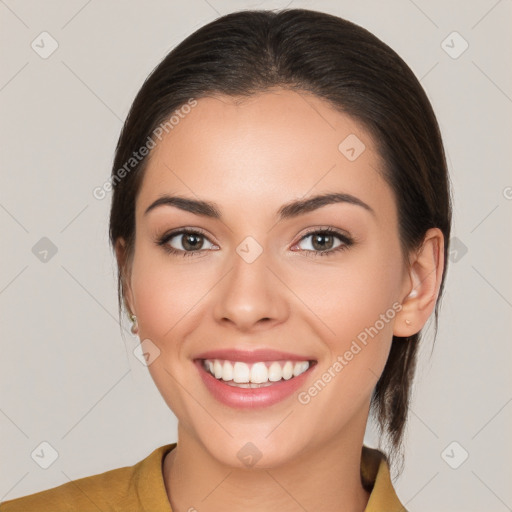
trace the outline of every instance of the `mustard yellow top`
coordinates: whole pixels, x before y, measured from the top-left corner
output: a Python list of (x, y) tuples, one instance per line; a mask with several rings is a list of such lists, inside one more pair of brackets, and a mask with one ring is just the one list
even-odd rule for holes
[[(164, 484), (162, 466), (165, 455), (177, 445), (173, 443), (159, 447), (144, 459), (132, 466), (124, 467), (98, 474), (74, 480), (53, 488), (0, 503), (0, 512), (136, 512), (172, 512)], [(407, 512), (398, 499), (391, 481), (388, 464), (383, 454), (378, 450), (363, 445), (361, 463), (361, 476), (364, 487), (371, 493), (365, 512)]]

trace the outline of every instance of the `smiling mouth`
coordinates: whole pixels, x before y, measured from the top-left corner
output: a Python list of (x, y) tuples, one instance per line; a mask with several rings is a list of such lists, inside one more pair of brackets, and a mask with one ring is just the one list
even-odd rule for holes
[(287, 360), (263, 361), (252, 363), (247, 363), (240, 361), (233, 361), (218, 359), (200, 359), (201, 364), (205, 371), (217, 379), (232, 387), (245, 388), (258, 388), (272, 386), (292, 379), (304, 373), (318, 362), (314, 360), (295, 361)]

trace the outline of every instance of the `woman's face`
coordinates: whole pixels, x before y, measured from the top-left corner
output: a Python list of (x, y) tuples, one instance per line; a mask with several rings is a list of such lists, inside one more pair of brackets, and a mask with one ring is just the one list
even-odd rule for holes
[[(260, 466), (270, 467), (287, 462), (344, 435), (362, 442), (372, 391), (383, 370), (390, 349), (397, 312), (411, 285), (399, 243), (396, 205), (392, 191), (380, 175), (381, 164), (373, 142), (361, 125), (314, 96), (283, 90), (255, 95), (238, 104), (230, 97), (202, 98), (154, 148), (136, 203), (136, 238), (126, 297), (138, 320), (140, 338), (149, 357), (149, 370), (163, 398), (179, 420), (180, 428), (216, 459), (231, 466), (244, 466), (244, 457), (253, 450)], [(235, 388), (206, 373), (197, 358), (209, 352), (228, 349), (244, 351), (245, 355), (224, 355), (225, 359), (244, 361), (246, 353), (262, 349), (286, 352), (297, 360), (315, 361), (304, 374), (257, 389)], [(162, 195), (214, 203), (219, 217), (184, 210), (177, 205), (161, 204), (147, 210)], [(318, 201), (307, 208), (288, 208), (280, 215), (283, 206), (326, 194), (344, 194), (346, 199), (326, 204)], [(268, 373), (273, 360), (283, 367), (288, 356), (258, 354)], [(200, 235), (178, 234), (164, 238), (167, 233), (184, 230), (200, 231)], [(252, 364), (237, 365), (240, 377)]]

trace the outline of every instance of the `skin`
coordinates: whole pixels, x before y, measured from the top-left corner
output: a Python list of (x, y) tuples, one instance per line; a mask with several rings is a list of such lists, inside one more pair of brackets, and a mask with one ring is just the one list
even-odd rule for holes
[[(116, 246), (118, 262), (125, 271), (126, 304), (138, 319), (140, 340), (150, 339), (161, 352), (148, 368), (161, 395), (178, 418), (178, 447), (164, 459), (163, 477), (174, 512), (196, 509), (203, 511), (239, 510), (262, 511), (337, 510), (364, 511), (369, 497), (360, 482), (361, 451), (372, 392), (384, 368), (394, 335), (408, 336), (420, 331), (436, 305), (443, 267), (443, 234), (436, 228), (427, 231), (422, 249), (411, 252), (407, 263), (399, 243), (396, 203), (392, 190), (379, 173), (382, 164), (370, 137), (360, 124), (313, 95), (278, 89), (239, 101), (221, 96), (198, 99), (198, 104), (153, 150), (136, 203), (136, 241), (132, 259), (126, 257), (122, 238)], [(300, 404), (296, 394), (270, 407), (239, 411), (216, 401), (204, 385), (192, 361), (197, 354), (212, 348), (273, 348), (311, 356), (318, 361), (302, 391), (310, 386), (349, 348), (356, 336), (395, 304), (403, 307), (378, 333), (307, 405)], [(325, 192), (349, 192), (372, 207), (374, 214), (357, 205), (339, 202), (281, 222), (274, 213), (287, 202)], [(154, 241), (173, 228), (199, 228), (207, 232), (202, 248), (190, 257), (169, 254)], [(216, 202), (223, 216), (219, 221), (167, 206), (159, 207), (144, 215), (146, 208), (164, 192)], [(315, 256), (311, 237), (304, 238), (308, 231), (330, 226), (356, 239), (346, 250)], [(235, 248), (249, 235), (261, 245), (263, 253), (250, 265), (239, 256)], [(338, 149), (339, 143), (354, 133), (367, 147), (352, 163)], [(236, 454), (249, 441), (263, 454), (255, 466), (245, 467)], [(184, 236), (178, 236), (167, 242), (184, 251)], [(342, 243), (335, 237), (330, 248)], [(407, 297), (414, 287), (417, 296)]]

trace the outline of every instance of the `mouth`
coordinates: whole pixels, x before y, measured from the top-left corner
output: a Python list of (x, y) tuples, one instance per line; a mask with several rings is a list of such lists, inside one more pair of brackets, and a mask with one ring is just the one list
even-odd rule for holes
[(291, 359), (255, 360), (255, 352), (250, 357), (253, 361), (211, 357), (194, 359), (195, 364), (206, 387), (217, 400), (231, 407), (252, 408), (272, 405), (283, 400), (288, 397), (305, 384), (317, 362), (313, 359), (300, 358), (300, 356), (295, 356)]
[(307, 371), (316, 361), (312, 360), (296, 361), (287, 360), (267, 361), (263, 361), (252, 363), (248, 363), (241, 361), (234, 361), (213, 359), (200, 359), (204, 369), (217, 379), (221, 380), (227, 384), (234, 387), (255, 389), (263, 387), (271, 386), (280, 381), (286, 381), (297, 377)]

